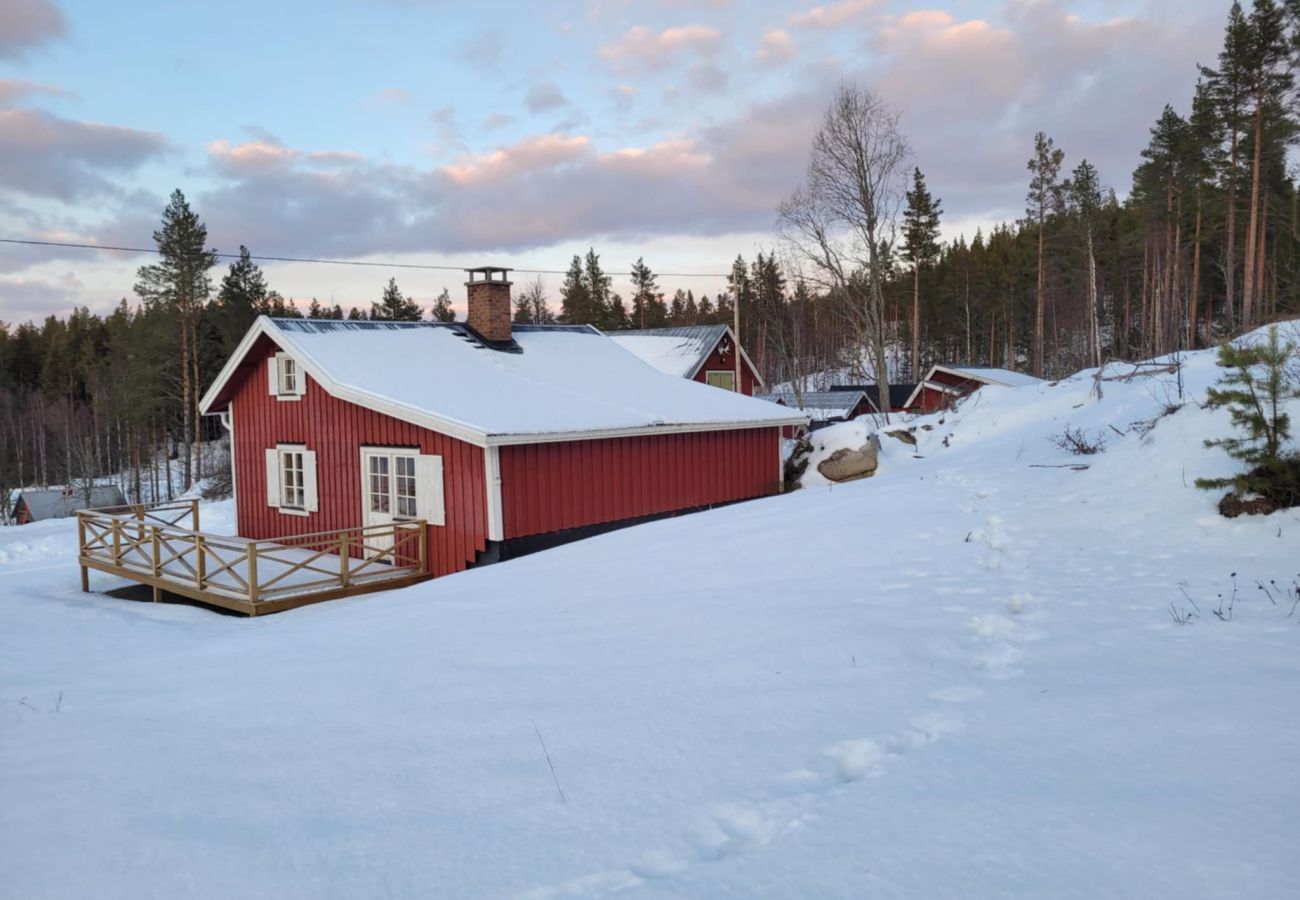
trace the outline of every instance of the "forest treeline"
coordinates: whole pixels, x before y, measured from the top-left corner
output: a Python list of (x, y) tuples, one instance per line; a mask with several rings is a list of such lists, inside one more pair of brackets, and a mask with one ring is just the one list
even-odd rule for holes
[[(1024, 218), (948, 242), (939, 241), (943, 211), (919, 167), (912, 170), (902, 212), (879, 244), (891, 360), (897, 379), (914, 380), (934, 361), (999, 366), (1055, 377), (1110, 359), (1133, 359), (1209, 345), (1267, 320), (1300, 314), (1300, 205), (1289, 155), (1297, 136), (1300, 0), (1256, 0), (1249, 9), (1232, 4), (1218, 58), (1188, 74), (1195, 88), (1190, 108), (1157, 110), (1139, 165), (1123, 184), (1041, 132), (1028, 141)], [(361, 319), (454, 319), (446, 290), (425, 310), (390, 280), (368, 309), (290, 302), (272, 289), (246, 248), (220, 273), (200, 217), (177, 190), (155, 235), (158, 260), (140, 268), (133, 294), (105, 316), (82, 309), (38, 323), (0, 324), (0, 507), (16, 485), (71, 484), (95, 474), (126, 473), (124, 488), (131, 498), (176, 494), (206, 474), (196, 444), (220, 431), (198, 415), (198, 400), (258, 314)], [(589, 323), (606, 330), (731, 322), (739, 302), (743, 343), (769, 383), (817, 384), (819, 377), (869, 378), (866, 348), (844, 292), (815, 288), (788, 247), (775, 239), (771, 249), (734, 262), (730, 276), (710, 293), (660, 289), (660, 279), (641, 258), (616, 283), (594, 248), (574, 256), (557, 297), (549, 298), (540, 279), (515, 286), (515, 321)]]

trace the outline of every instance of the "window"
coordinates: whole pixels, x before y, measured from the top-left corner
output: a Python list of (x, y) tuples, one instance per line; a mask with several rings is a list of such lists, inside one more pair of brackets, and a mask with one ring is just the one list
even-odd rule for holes
[(415, 461), (414, 456), (394, 456), (396, 476), (395, 485), (396, 514), (401, 517), (415, 518), (417, 515)]
[(305, 509), (305, 486), (303, 452), (299, 451), (280, 451), (281, 471), (281, 508), (285, 508), (301, 510)]
[(268, 358), (268, 386), (270, 394), (280, 400), (299, 400), (306, 392), (306, 375), (293, 357), (283, 352), (278, 352)]
[(267, 505), (289, 515), (305, 516), (318, 511), (319, 505), (317, 482), (316, 453), (302, 444), (279, 444), (265, 451), (266, 493)]
[(706, 372), (706, 383), (709, 385), (729, 390), (735, 391), (735, 375), (734, 371), (728, 370), (711, 370)]
[(361, 451), (361, 507), (366, 525), (379, 525), (424, 518), (430, 525), (440, 526), (445, 524), (442, 458), (436, 455), (421, 454), (417, 448), (362, 446)]
[(297, 394), (298, 373), (295, 360), (291, 357), (283, 356), (279, 358), (279, 378), (278, 393), (286, 395), (292, 395)]
[(371, 456), (369, 460), (369, 507), (371, 512), (387, 513), (391, 511), (390, 501), (389, 456)]

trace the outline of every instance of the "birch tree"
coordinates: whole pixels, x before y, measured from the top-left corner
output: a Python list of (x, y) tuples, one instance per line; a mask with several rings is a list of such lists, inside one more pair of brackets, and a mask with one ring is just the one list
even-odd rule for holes
[(874, 91), (843, 84), (828, 107), (814, 139), (804, 184), (779, 207), (778, 230), (793, 256), (816, 285), (839, 300), (846, 317), (866, 350), (881, 398), (889, 395), (888, 344), (889, 336), (883, 285), (889, 274), (886, 253), (892, 244), (898, 212), (906, 190), (905, 164), (910, 155), (909, 146), (899, 127), (899, 114)]

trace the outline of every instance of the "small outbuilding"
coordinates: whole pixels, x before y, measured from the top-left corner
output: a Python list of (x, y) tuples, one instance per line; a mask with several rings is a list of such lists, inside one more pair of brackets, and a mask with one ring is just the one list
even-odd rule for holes
[(782, 483), (781, 429), (807, 421), (802, 413), (731, 391), (717, 390), (646, 364), (621, 343), (588, 326), (512, 325), (509, 269), (487, 267), (470, 270), (466, 323), (257, 319), (202, 400), (203, 413), (219, 415), (229, 431), (238, 534), (250, 538), (278, 538), (419, 521), (427, 522), (427, 573), (437, 576), (636, 521), (777, 493)]
[(1030, 375), (1005, 369), (984, 367), (960, 367), (935, 364), (927, 373), (921, 383), (917, 384), (905, 404), (906, 411), (917, 413), (932, 412), (951, 407), (955, 402), (987, 385), (996, 385), (1010, 387), (1021, 387), (1042, 383), (1042, 380)]
[[(717, 324), (610, 332), (609, 336), (618, 344), (661, 372), (752, 396), (762, 392), (764, 381), (727, 324)], [(736, 366), (737, 354), (740, 360), (740, 386), (736, 386)]]
[[(890, 384), (888, 394), (890, 402), (887, 412), (900, 412), (905, 411), (908, 399), (915, 390), (916, 384)], [(879, 400), (880, 392), (877, 384), (849, 384), (829, 387), (831, 392), (865, 392), (873, 413), (882, 411)]]
[(128, 504), (120, 488), (114, 485), (96, 485), (91, 488), (88, 497), (85, 490), (76, 488), (30, 489), (19, 491), (14, 498), (11, 514), (14, 523), (19, 525), (51, 519), (72, 517), (79, 509), (120, 507)]
[[(783, 391), (761, 396), (761, 398), (788, 408), (800, 410), (808, 419), (809, 427), (816, 428), (835, 423), (850, 420), (876, 411), (866, 393), (860, 390), (838, 390), (834, 391), (808, 391), (797, 397), (792, 391)], [(784, 437), (791, 438), (795, 436), (797, 428), (789, 426), (784, 432)]]

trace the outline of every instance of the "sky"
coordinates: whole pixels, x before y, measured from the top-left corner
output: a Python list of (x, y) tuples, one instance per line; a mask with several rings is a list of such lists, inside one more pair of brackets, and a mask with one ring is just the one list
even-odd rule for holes
[[(147, 248), (171, 190), (180, 188), (209, 228), (209, 245), (232, 254), (243, 243), (253, 254), (437, 265), (564, 269), (573, 255), (595, 246), (608, 272), (624, 273), (642, 255), (666, 288), (716, 294), (732, 259), (775, 248), (775, 209), (802, 181), (816, 124), (838, 84), (873, 88), (898, 110), (917, 165), (943, 204), (947, 239), (1022, 216), (1033, 135), (1045, 130), (1065, 152), (1067, 170), (1086, 157), (1122, 196), (1163, 104), (1187, 110), (1199, 63), (1214, 63), (1228, 11), (1227, 0), (952, 0), (920, 4), (886, 0), (603, 0), (533, 3), (380, 0), (105, 2), (101, 0), (0, 0), (0, 237)], [(144, 254), (0, 246), (0, 321), (18, 322), (86, 307), (103, 312), (131, 293)], [(268, 262), (268, 283), (287, 298), (369, 306), (390, 276), (426, 307), (444, 287), (463, 305), (461, 272)], [(560, 278), (543, 279), (555, 304)], [(621, 274), (614, 289), (631, 294)]]

